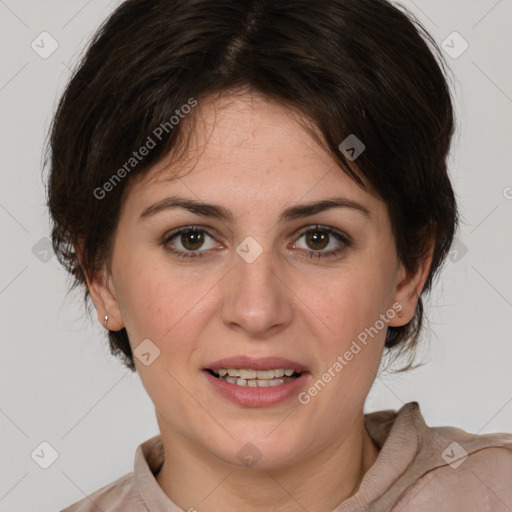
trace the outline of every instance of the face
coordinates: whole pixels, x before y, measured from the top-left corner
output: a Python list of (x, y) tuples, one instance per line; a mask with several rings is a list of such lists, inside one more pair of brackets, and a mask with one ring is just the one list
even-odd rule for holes
[[(154, 404), (162, 435), (180, 440), (200, 453), (241, 466), (244, 450), (258, 457), (260, 468), (286, 467), (339, 443), (340, 435), (360, 425), (364, 402), (376, 375), (382, 354), (387, 326), (408, 323), (416, 303), (407, 297), (418, 282), (408, 281), (398, 261), (386, 205), (363, 190), (343, 172), (290, 111), (258, 96), (239, 96), (202, 102), (186, 163), (161, 173), (162, 164), (132, 183), (124, 200), (114, 244), (112, 268), (107, 285), (93, 284), (91, 292), (101, 318), (108, 310), (113, 331), (126, 326), (133, 352), (140, 355), (135, 360), (140, 378)], [(215, 375), (230, 369), (232, 382)], [(283, 370), (295, 370), (293, 376), (282, 375)]]

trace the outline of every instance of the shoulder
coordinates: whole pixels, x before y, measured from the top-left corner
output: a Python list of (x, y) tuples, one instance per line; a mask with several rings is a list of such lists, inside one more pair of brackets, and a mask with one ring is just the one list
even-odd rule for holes
[(458, 467), (457, 464), (441, 466), (429, 471), (421, 477), (413, 484), (396, 504), (395, 510), (401, 510), (405, 512), (418, 512), (428, 510), (436, 510), (436, 512), (448, 512), (474, 510), (481, 512), (504, 512), (512, 508), (512, 446), (508, 447), (489, 447), (476, 451), (461, 459), (462, 463)]
[(103, 512), (120, 512), (128, 510), (131, 512), (146, 512), (147, 510), (137, 490), (133, 472), (127, 474), (115, 481), (101, 488), (90, 495), (62, 510), (61, 512), (98, 512), (99, 509)]
[(500, 512), (512, 509), (512, 434), (503, 433), (476, 435), (454, 427), (427, 427), (421, 440), (421, 446), (415, 462), (418, 477), (401, 497), (393, 509), (405, 512), (417, 512), (427, 510), (435, 510), (439, 512), (475, 510), (482, 512)]
[(482, 512), (499, 512), (512, 511), (512, 433), (474, 434), (453, 426), (429, 426), (423, 417), (418, 402), (410, 402), (397, 411), (388, 410), (375, 413), (369, 419), (370, 432), (378, 444), (383, 442), (381, 453), (382, 457), (379, 478), (387, 483), (387, 472), (392, 473), (394, 480), (384, 493), (372, 502), (371, 512), (423, 512), (428, 509), (443, 512), (475, 511)]

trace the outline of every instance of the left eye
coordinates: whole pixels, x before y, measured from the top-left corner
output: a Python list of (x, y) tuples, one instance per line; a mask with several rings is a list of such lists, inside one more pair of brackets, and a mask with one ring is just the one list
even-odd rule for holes
[(304, 239), (306, 246), (301, 246), (296, 242), (294, 247), (312, 252), (312, 256), (319, 256), (327, 254), (333, 254), (338, 253), (351, 244), (348, 237), (342, 233), (329, 228), (317, 226), (302, 233), (298, 240)]

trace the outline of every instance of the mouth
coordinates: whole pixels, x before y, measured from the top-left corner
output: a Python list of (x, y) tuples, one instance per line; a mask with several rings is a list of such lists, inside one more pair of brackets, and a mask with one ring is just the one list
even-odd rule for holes
[(242, 387), (260, 388), (275, 387), (293, 381), (301, 376), (302, 372), (287, 368), (283, 368), (262, 370), (230, 368), (220, 368), (216, 370), (207, 369), (208, 373), (214, 377), (227, 383)]
[(203, 372), (213, 391), (225, 399), (240, 406), (253, 408), (270, 407), (291, 399), (309, 382), (311, 376), (310, 369), (303, 364), (283, 357), (268, 357), (241, 355), (226, 358), (209, 363), (203, 368)]

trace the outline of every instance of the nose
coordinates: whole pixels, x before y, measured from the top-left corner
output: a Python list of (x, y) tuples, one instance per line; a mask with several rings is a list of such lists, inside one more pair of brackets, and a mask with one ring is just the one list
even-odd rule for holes
[(222, 322), (229, 328), (244, 333), (247, 337), (263, 339), (273, 336), (285, 329), (291, 323), (294, 312), (292, 301), (293, 294), (286, 284), (286, 277), (283, 269), (272, 261), (272, 252), (264, 251), (254, 261), (249, 262), (237, 254), (235, 258), (235, 267), (229, 274), (229, 278), (223, 281), (223, 297), (221, 311)]

